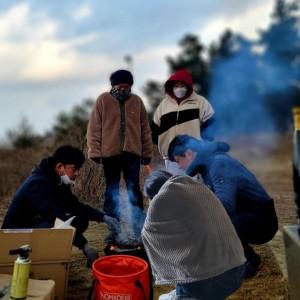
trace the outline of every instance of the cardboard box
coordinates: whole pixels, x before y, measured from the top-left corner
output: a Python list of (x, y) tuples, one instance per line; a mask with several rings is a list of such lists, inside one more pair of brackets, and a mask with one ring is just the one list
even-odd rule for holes
[[(28, 286), (28, 290), (26, 300), (54, 300), (55, 294), (54, 295), (55, 287), (55, 282), (52, 280), (43, 280), (29, 279)], [(8, 286), (12, 280), (12, 276), (7, 274), (0, 274), (0, 289)], [(1, 299), (6, 300), (4, 299), (10, 300), (9, 292)]]
[(31, 267), (31, 273), (30, 277), (36, 279), (53, 279), (55, 282), (55, 294), (57, 300), (64, 300), (67, 286), (69, 268), (69, 264), (71, 260), (72, 244), (75, 230), (71, 227), (68, 228), (60, 229), (56, 228), (46, 229), (24, 229), (16, 230), (6, 229), (0, 230), (0, 273), (7, 274), (12, 274), (13, 266), (16, 256), (9, 255), (9, 251), (12, 249), (16, 249), (23, 245), (28, 244), (32, 247), (32, 253), (29, 255), (32, 262)]

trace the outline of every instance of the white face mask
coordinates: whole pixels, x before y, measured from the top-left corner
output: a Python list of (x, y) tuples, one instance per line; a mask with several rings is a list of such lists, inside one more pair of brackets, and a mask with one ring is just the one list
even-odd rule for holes
[(64, 176), (60, 176), (61, 180), (61, 183), (65, 185), (68, 185), (75, 184), (75, 181), (70, 179), (71, 178), (67, 175), (62, 175)]
[(178, 98), (182, 98), (186, 96), (187, 92), (187, 88), (185, 87), (174, 87), (173, 90), (174, 95)]

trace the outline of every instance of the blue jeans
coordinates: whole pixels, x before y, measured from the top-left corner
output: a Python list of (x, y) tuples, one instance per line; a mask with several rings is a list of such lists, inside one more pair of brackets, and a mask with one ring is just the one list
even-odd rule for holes
[(194, 298), (204, 300), (222, 300), (229, 296), (236, 291), (240, 287), (244, 277), (245, 265), (244, 265), (234, 268), (219, 275), (214, 277), (199, 281), (185, 284), (176, 284), (176, 296), (179, 298)]

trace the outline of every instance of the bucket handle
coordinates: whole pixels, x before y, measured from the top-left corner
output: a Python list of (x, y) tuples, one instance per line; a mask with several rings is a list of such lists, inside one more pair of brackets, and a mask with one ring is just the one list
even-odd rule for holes
[(145, 300), (149, 300), (148, 299), (145, 292), (144, 288), (140, 280), (137, 279), (134, 284), (135, 286), (136, 287), (140, 289), (142, 293)]
[(87, 298), (87, 300), (93, 300), (94, 292), (95, 285), (98, 280), (96, 279), (94, 279), (92, 283), (92, 285), (89, 290)]

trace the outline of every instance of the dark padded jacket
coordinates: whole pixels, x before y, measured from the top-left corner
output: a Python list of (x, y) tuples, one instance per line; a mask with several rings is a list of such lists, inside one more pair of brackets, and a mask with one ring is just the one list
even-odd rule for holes
[[(24, 182), (17, 191), (9, 207), (3, 222), (2, 228), (46, 228), (53, 227), (56, 217), (65, 220), (72, 216), (75, 216), (84, 221), (81, 223), (86, 223), (90, 220), (99, 222), (103, 221), (103, 213), (87, 205), (80, 202), (75, 195), (71, 192), (70, 187), (60, 183), (60, 178), (56, 173), (54, 169), (54, 164), (51, 156), (49, 158), (42, 160), (38, 167), (34, 169), (32, 173)], [(86, 239), (81, 239), (83, 244)], [(81, 247), (84, 245), (75, 245)]]
[(268, 208), (273, 207), (273, 201), (264, 188), (257, 179), (254, 174), (249, 171), (242, 163), (228, 155), (229, 145), (222, 142), (199, 142), (199, 146), (196, 157), (188, 169), (186, 174), (193, 176), (197, 173), (200, 173), (206, 185), (209, 186), (221, 201), (229, 215), (233, 216), (243, 211), (251, 212), (258, 217), (265, 213)]

